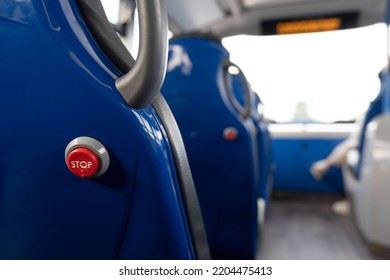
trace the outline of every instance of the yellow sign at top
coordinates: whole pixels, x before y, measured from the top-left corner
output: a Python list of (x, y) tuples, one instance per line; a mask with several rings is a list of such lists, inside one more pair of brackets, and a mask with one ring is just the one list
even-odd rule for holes
[(316, 32), (327, 31), (331, 31), (340, 29), (342, 24), (342, 20), (336, 16), (332, 18), (318, 19), (304, 20), (284, 22), (277, 23), (276, 30), (277, 34), (283, 35), (287, 34), (302, 33)]

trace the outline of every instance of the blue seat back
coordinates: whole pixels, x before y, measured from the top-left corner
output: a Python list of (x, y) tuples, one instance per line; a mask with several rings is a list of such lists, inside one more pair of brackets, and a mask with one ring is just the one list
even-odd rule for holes
[(359, 140), (357, 149), (360, 156), (356, 167), (353, 171), (355, 176), (359, 178), (362, 165), (363, 153), (363, 149), (365, 142), (366, 129), (368, 124), (376, 117), (383, 113), (385, 109), (386, 88), (388, 72), (382, 71), (379, 76), (381, 83), (381, 88), (380, 92), (376, 98), (370, 103), (369, 107), (366, 112), (361, 126), (361, 133), (359, 136)]
[[(260, 114), (258, 107), (261, 102), (259, 96), (254, 92), (250, 90), (251, 98), (250, 100), (251, 104), (251, 111), (250, 115), (254, 125), (254, 129), (253, 133), (256, 137), (257, 147), (258, 154), (257, 154), (259, 165), (259, 169), (258, 173), (259, 181), (258, 196), (268, 202), (270, 197), (272, 176), (271, 171), (271, 142), (270, 135), (268, 129), (268, 124)], [(248, 81), (243, 81), (239, 75), (232, 75), (232, 86), (233, 92), (237, 100), (243, 107), (245, 103), (245, 88), (243, 83)]]
[[(160, 118), (151, 106), (136, 110), (130, 108), (116, 90), (115, 81), (121, 74), (102, 51), (86, 27), (75, 1), (15, 1), (3, 1), (0, 8), (0, 70), (1, 97), (0, 108), (0, 123), (2, 130), (0, 160), (0, 259), (193, 259), (195, 255), (182, 200), (170, 143)], [(64, 159), (65, 148), (69, 142), (79, 136), (87, 136), (97, 139), (106, 146), (111, 160), (108, 172), (99, 178), (85, 179), (74, 176), (66, 167)]]
[(259, 196), (267, 202), (269, 202), (270, 197), (272, 189), (272, 161), (271, 142), (271, 138), (270, 133), (268, 129), (268, 121), (264, 119), (263, 112), (259, 112), (258, 106), (262, 104), (258, 94), (252, 92), (254, 97), (252, 103), (252, 118), (256, 126), (257, 130), (257, 134), (259, 146), (259, 156), (260, 156), (259, 160), (261, 187)]
[[(181, 131), (187, 151), (197, 190), (204, 219), (212, 257), (219, 259), (248, 259), (255, 258), (257, 233), (257, 216), (256, 193), (257, 189), (256, 174), (256, 161), (254, 157), (255, 139), (252, 133), (254, 123), (249, 119), (243, 119), (233, 107), (226, 93), (224, 78), (225, 74), (224, 63), (230, 55), (219, 42), (204, 38), (188, 37), (171, 41), (168, 65), (168, 71), (162, 88), (162, 92), (172, 110)], [(233, 141), (227, 141), (223, 136), (224, 130), (230, 127), (237, 129), (238, 137)]]

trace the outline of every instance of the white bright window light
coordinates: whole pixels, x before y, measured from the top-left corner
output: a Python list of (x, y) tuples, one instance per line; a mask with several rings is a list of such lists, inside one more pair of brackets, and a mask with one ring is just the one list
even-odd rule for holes
[(113, 24), (117, 24), (119, 20), (119, 9), (120, 1), (118, 0), (101, 0), (101, 2), (103, 6), (108, 19)]
[(345, 121), (352, 120), (365, 111), (370, 103), (377, 95), (380, 89), (378, 74), (387, 62), (387, 26), (382, 23), (366, 27), (339, 31), (292, 35), (266, 36), (252, 36), (242, 35), (225, 38), (222, 42), (230, 52), (232, 61), (240, 66), (253, 88), (259, 95), (266, 107), (266, 116), (278, 122), (286, 122), (297, 121), (296, 116), (307, 116), (305, 121), (324, 122)]

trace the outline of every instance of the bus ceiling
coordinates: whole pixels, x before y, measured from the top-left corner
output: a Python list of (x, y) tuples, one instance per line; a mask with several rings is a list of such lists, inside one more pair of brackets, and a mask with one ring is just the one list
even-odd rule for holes
[[(213, 33), (221, 37), (225, 37), (239, 34), (258, 35), (301, 33), (320, 31), (326, 31), (365, 26), (385, 21), (386, 0), (196, 0), (166, 0), (170, 21), (170, 29), (175, 34), (195, 32), (202, 32)], [(282, 25), (277, 28), (278, 22)], [(271, 25), (275, 25), (274, 30)]]

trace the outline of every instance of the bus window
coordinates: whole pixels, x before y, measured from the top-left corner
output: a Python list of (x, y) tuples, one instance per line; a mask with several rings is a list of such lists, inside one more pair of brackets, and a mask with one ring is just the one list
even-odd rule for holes
[(113, 24), (118, 24), (119, 22), (120, 11), (119, 13), (120, 1), (118, 0), (101, 0), (103, 6), (105, 10), (108, 20)]
[(346, 30), (305, 34), (270, 36), (252, 36), (242, 35), (225, 38), (222, 42), (230, 52), (232, 61), (240, 65), (248, 78), (254, 90), (258, 93), (266, 107), (266, 116), (276, 122), (327, 123), (353, 121), (357, 116), (365, 111), (370, 103), (379, 92), (380, 86), (378, 74), (387, 63), (387, 32), (386, 25), (381, 23), (365, 27)]

